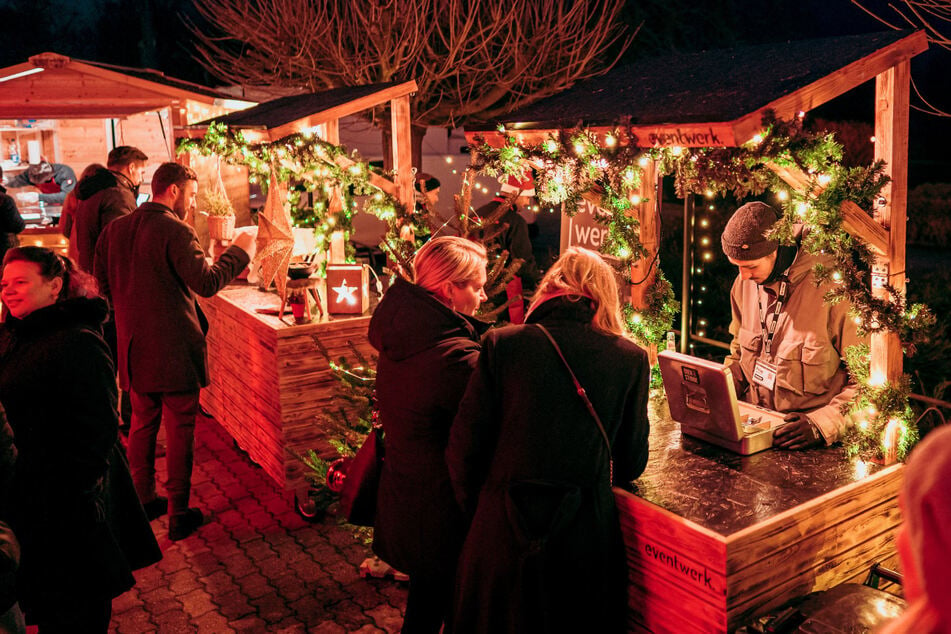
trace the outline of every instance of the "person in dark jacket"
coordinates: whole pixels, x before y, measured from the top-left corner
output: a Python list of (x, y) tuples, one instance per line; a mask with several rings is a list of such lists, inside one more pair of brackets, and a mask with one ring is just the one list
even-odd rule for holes
[(31, 186), (39, 189), (38, 200), (44, 204), (55, 205), (61, 205), (68, 193), (76, 187), (76, 178), (74, 170), (67, 165), (41, 161), (40, 163), (32, 164), (23, 172), (9, 181), (6, 185), (11, 188), (18, 188)]
[(137, 206), (136, 198), (143, 179), (148, 157), (140, 149), (130, 146), (118, 146), (108, 153), (107, 170), (100, 170), (91, 177), (82, 179), (77, 196), (79, 202), (73, 213), (73, 221), (75, 228), (76, 251), (78, 256), (77, 262), (84, 271), (92, 272), (96, 245), (99, 237), (105, 226), (115, 219), (131, 213)]
[(444, 457), (449, 427), (478, 354), (480, 334), (487, 326), (471, 317), (485, 298), (486, 252), (482, 246), (459, 237), (438, 237), (424, 245), (414, 258), (414, 284), (400, 279), (387, 291), (369, 323), (369, 341), (380, 352), (376, 382), (376, 398), (385, 437), (386, 453), (377, 501), (373, 549), (382, 560), (409, 575), (409, 592), (402, 632), (438, 632), (446, 616), (458, 553), (464, 536), (464, 517), (455, 504)]
[[(198, 185), (195, 171), (176, 163), (162, 163), (152, 177), (153, 202), (144, 203), (132, 213), (108, 223), (98, 243), (94, 268), (103, 294), (112, 301), (116, 317), (120, 385), (132, 394), (132, 425), (129, 435), (129, 460), (136, 489), (148, 512), (154, 516), (166, 507), (169, 514), (169, 537), (173, 540), (185, 539), (201, 525), (203, 517), (199, 508), (189, 508), (195, 425), (201, 387), (208, 385), (205, 331), (207, 324), (197, 304), (196, 295), (210, 298), (246, 268), (254, 252), (255, 227), (242, 227), (215, 264), (209, 265), (193, 228), (184, 222), (186, 214), (195, 212)], [(155, 463), (156, 439), (164, 415), (166, 428), (167, 500), (155, 494)]]
[(68, 194), (63, 202), (60, 216), (59, 227), (62, 234), (69, 242), (67, 253), (71, 260), (78, 261), (78, 254), (74, 217), (75, 211), (79, 203), (78, 190), (83, 189), (83, 182), (102, 172), (107, 172), (107, 167), (94, 162), (85, 168), (80, 175), (78, 187)]
[[(128, 563), (109, 526), (104, 507), (105, 479), (117, 436), (115, 375), (109, 352), (99, 333), (107, 312), (106, 302), (96, 295), (92, 277), (72, 269), (70, 261), (41, 247), (20, 247), (6, 252), (0, 294), (9, 314), (0, 331), (0, 399), (14, 432), (18, 453), (8, 519), (23, 549), (17, 582), (19, 598), (28, 620), (39, 625), (39, 631), (107, 632), (113, 598), (135, 585)], [(49, 398), (54, 387), (58, 397)]]
[[(566, 251), (541, 280), (525, 325), (503, 327), (486, 334), (479, 359), (452, 426), (446, 456), (455, 495), (465, 513), (473, 518), (459, 560), (450, 631), (488, 633), (585, 632), (597, 621), (599, 632), (623, 632), (626, 582), (625, 560), (610, 476), (609, 457), (614, 457), (613, 483), (628, 484), (644, 471), (648, 454), (647, 403), (650, 371), (646, 353), (623, 335), (617, 288), (612, 269), (595, 253), (575, 246)], [(577, 392), (567, 368), (538, 324), (550, 331), (599, 416), (611, 445), (610, 455), (598, 425)]]
[[(6, 193), (6, 189), (0, 184), (0, 261), (7, 250), (16, 247), (19, 243), (18, 234), (24, 230), (25, 226), (25, 222), (20, 214), (17, 206), (13, 198)], [(2, 168), (0, 168), (0, 182), (3, 175)]]

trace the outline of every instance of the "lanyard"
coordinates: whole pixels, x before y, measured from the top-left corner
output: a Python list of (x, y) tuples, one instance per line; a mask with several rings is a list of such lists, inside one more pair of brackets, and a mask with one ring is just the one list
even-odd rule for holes
[(779, 316), (782, 311), (782, 306), (788, 298), (787, 294), (788, 288), (788, 279), (784, 273), (782, 277), (777, 298), (773, 309), (769, 315), (764, 314), (761, 296), (758, 294), (759, 313), (761, 317), (761, 327), (763, 331), (764, 341), (764, 350), (768, 356), (771, 351), (771, 345), (778, 322)]

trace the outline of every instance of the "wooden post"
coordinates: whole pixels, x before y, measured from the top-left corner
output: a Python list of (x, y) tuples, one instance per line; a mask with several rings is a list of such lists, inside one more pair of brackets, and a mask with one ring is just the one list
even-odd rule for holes
[[(652, 160), (642, 170), (640, 187), (638, 193), (642, 202), (634, 207), (631, 214), (636, 214), (639, 222), (639, 238), (646, 251), (646, 255), (631, 266), (631, 278), (633, 282), (631, 289), (631, 302), (635, 309), (642, 309), (647, 307), (647, 294), (657, 274), (657, 267), (655, 261), (659, 247), (659, 231), (660, 199), (661, 191), (658, 185), (657, 168)], [(652, 365), (656, 362), (657, 347), (652, 343), (648, 350), (649, 359)]]
[[(887, 266), (887, 281), (900, 292), (905, 292), (905, 249), (907, 194), (907, 163), (909, 120), (910, 61), (904, 61), (876, 76), (875, 160), (883, 159), (887, 162), (886, 171), (892, 179), (882, 192), (885, 204), (877, 210), (876, 218), (888, 231), (888, 254), (877, 259), (878, 267)], [(871, 336), (871, 377), (873, 381), (899, 382), (902, 376), (902, 349), (897, 333), (884, 333)], [(873, 293), (877, 296), (887, 296), (884, 288), (876, 288), (873, 274)]]
[(397, 199), (409, 210), (413, 209), (415, 201), (413, 178), (410, 99), (408, 95), (390, 101), (392, 134), (391, 139), (392, 147), (391, 148), (395, 173), (395, 180), (397, 188)]

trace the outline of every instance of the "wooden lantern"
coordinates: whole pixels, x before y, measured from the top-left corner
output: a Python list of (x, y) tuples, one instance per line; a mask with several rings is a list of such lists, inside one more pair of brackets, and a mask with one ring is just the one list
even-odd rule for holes
[(361, 314), (367, 312), (369, 305), (369, 282), (367, 268), (360, 264), (328, 264), (326, 281), (327, 285), (327, 305), (329, 314)]

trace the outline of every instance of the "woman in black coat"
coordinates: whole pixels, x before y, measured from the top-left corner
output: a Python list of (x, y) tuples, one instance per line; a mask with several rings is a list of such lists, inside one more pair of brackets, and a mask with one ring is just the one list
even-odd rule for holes
[(38, 624), (40, 632), (107, 632), (111, 614), (111, 600), (135, 584), (130, 567), (106, 521), (105, 480), (117, 435), (116, 381), (109, 351), (99, 332), (107, 313), (106, 301), (95, 295), (94, 280), (48, 249), (23, 246), (6, 252), (0, 295), (9, 313), (0, 331), (0, 399), (14, 432), (18, 455), (8, 519), (23, 547), (17, 582), (19, 599), (29, 621)]
[(370, 321), (369, 340), (379, 353), (375, 393), (385, 436), (386, 453), (378, 495), (373, 548), (382, 560), (411, 577), (403, 632), (439, 632), (448, 608), (456, 561), (464, 534), (464, 518), (455, 503), (444, 457), (451, 422), (478, 355), (480, 334), (486, 326), (470, 317), (485, 298), (486, 252), (482, 246), (458, 237), (440, 237), (425, 244), (414, 258), (414, 284), (399, 279), (386, 293)]
[(623, 335), (613, 270), (594, 252), (576, 248), (568, 249), (542, 279), (525, 325), (500, 328), (488, 334), (452, 429), (446, 457), (456, 497), (473, 520), (460, 557), (450, 631), (487, 633), (584, 632), (597, 623), (599, 632), (622, 631), (626, 589), (625, 560), (609, 473), (609, 454), (602, 434), (578, 393), (565, 366), (545, 334), (534, 324), (542, 324), (552, 334), (597, 412), (612, 446), (615, 483), (628, 484), (645, 469), (648, 452), (647, 405), (649, 370), (646, 353)]

